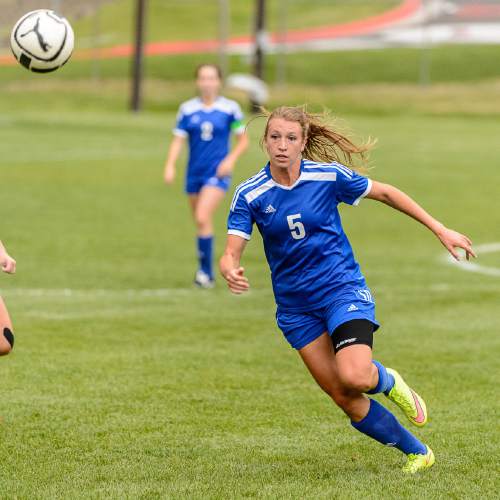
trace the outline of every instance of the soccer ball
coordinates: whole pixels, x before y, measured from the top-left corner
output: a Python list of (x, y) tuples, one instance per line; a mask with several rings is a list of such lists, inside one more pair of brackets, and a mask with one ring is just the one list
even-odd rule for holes
[(43, 73), (54, 71), (66, 63), (71, 56), (74, 46), (74, 34), (70, 24), (65, 18), (58, 16), (53, 10), (40, 9), (28, 13), (19, 20), (14, 27), (11, 34), (10, 44), (12, 52), (21, 65), (34, 72)]

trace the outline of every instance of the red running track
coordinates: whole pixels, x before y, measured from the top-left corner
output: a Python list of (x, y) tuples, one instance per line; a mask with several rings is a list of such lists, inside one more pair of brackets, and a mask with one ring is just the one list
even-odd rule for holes
[[(416, 13), (422, 5), (422, 0), (403, 0), (398, 6), (381, 14), (360, 20), (341, 24), (318, 27), (300, 30), (289, 30), (286, 35), (286, 43), (304, 42), (316, 40), (323, 40), (371, 34), (393, 24), (404, 20)], [(218, 50), (220, 43), (216, 40), (153, 42), (146, 44), (145, 51), (146, 55), (167, 55), (214, 52)], [(133, 52), (133, 46), (129, 44), (105, 48), (80, 50), (75, 52), (74, 59), (103, 59), (122, 58), (131, 56)], [(250, 36), (232, 37), (228, 42), (229, 47), (235, 48), (243, 47), (252, 43), (254, 38)], [(17, 62), (11, 56), (0, 56), (0, 65), (13, 65)], [(272, 42), (279, 42), (278, 34), (273, 33), (269, 36)]]

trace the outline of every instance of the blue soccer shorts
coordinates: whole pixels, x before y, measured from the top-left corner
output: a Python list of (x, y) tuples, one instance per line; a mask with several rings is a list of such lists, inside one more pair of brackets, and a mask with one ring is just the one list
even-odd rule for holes
[(281, 311), (277, 310), (276, 315), (277, 323), (290, 345), (297, 350), (302, 348), (313, 341), (326, 331), (331, 336), (339, 326), (351, 320), (358, 319), (365, 319), (374, 324), (374, 331), (378, 329), (380, 325), (375, 318), (375, 304), (368, 289), (349, 289), (339, 294), (326, 306), (308, 311), (302, 312)]
[(209, 177), (186, 177), (185, 192), (188, 194), (197, 194), (201, 191), (203, 187), (210, 186), (218, 188), (226, 192), (229, 190), (231, 183), (231, 176), (218, 177), (216, 176)]

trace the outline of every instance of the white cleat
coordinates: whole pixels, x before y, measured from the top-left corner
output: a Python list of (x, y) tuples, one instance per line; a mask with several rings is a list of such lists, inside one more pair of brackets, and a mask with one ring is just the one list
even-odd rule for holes
[(198, 270), (195, 275), (194, 284), (198, 287), (204, 289), (209, 289), (214, 288), (215, 284), (214, 280), (210, 278), (208, 274), (201, 270)]

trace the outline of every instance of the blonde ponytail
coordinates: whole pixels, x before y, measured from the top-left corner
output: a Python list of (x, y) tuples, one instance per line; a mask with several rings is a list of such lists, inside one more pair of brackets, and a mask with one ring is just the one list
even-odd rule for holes
[(368, 169), (369, 153), (376, 141), (370, 140), (362, 144), (356, 144), (345, 133), (335, 129), (327, 113), (319, 114), (309, 113), (304, 106), (296, 107), (281, 106), (270, 112), (263, 110), (263, 114), (268, 118), (261, 144), (265, 141), (268, 132), (269, 122), (274, 118), (279, 118), (299, 123), (306, 141), (303, 157), (313, 161), (328, 163), (337, 162), (345, 165), (359, 172), (366, 173)]

